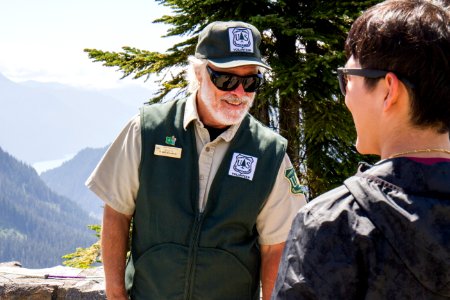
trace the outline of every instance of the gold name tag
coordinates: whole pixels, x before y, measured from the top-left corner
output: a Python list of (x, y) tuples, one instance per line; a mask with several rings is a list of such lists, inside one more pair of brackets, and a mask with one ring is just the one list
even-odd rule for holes
[(181, 148), (173, 147), (158, 145), (156, 143), (155, 147), (154, 154), (158, 156), (162, 156), (176, 158), (181, 158), (182, 149)]

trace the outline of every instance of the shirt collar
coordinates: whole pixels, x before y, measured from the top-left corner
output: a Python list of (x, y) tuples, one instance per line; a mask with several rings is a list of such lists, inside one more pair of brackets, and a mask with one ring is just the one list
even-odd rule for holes
[(191, 94), (193, 95), (190, 95), (186, 102), (185, 111), (183, 122), (183, 127), (186, 131), (188, 126), (192, 121), (196, 121), (200, 122), (200, 120), (198, 114), (196, 102), (196, 94)]
[[(193, 94), (187, 99), (185, 108), (185, 112), (183, 122), (183, 126), (186, 131), (188, 126), (193, 120), (196, 126), (204, 127), (204, 125), (201, 121), (199, 117), (197, 108), (196, 99), (196, 94)], [(240, 123), (229, 126), (228, 130), (227, 130), (220, 135), (226, 142), (230, 142), (235, 135), (240, 125)]]

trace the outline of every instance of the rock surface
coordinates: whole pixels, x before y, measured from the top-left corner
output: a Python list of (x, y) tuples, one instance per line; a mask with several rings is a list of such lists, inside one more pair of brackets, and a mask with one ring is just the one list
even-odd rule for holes
[(79, 269), (60, 266), (44, 269), (30, 269), (22, 268), (19, 262), (11, 262), (7, 263), (0, 263), (0, 300), (21, 300), (25, 299), (34, 300), (89, 300), (106, 299), (104, 288), (104, 276), (102, 267), (98, 267), (90, 269)]

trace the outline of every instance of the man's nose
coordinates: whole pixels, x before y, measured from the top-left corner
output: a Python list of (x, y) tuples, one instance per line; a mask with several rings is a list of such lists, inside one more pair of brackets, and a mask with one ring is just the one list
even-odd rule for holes
[(237, 88), (232, 91), (230, 91), (238, 97), (244, 96), (246, 93), (242, 84), (243, 83), (240, 83)]

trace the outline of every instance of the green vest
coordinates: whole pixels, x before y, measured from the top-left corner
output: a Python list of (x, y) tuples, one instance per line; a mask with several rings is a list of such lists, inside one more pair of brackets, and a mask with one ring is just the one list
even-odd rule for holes
[[(245, 118), (232, 141), (212, 183), (204, 211), (200, 212), (198, 206), (199, 197), (198, 193), (199, 185), (198, 158), (193, 121), (184, 131), (183, 122), (186, 100), (146, 106), (141, 109), (142, 153), (140, 168), (140, 183), (134, 216), (131, 251), (132, 255), (127, 268), (127, 283), (132, 299), (154, 299), (255, 300), (259, 299), (260, 265), (260, 252), (257, 240), (256, 219), (274, 185), (286, 148), (286, 140), (261, 124), (249, 115)], [(155, 145), (182, 148), (181, 159), (155, 154)], [(248, 181), (249, 171), (253, 168), (254, 172), (253, 179)]]

